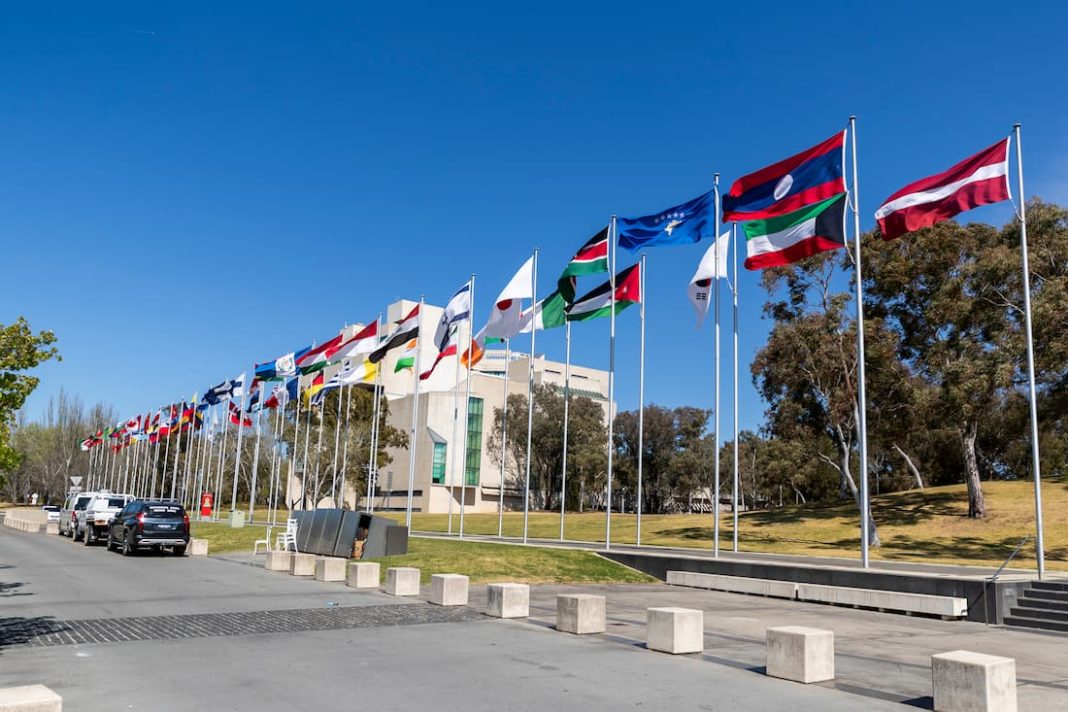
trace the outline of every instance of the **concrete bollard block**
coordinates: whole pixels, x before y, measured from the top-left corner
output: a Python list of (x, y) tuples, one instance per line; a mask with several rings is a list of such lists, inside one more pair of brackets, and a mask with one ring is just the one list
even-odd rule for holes
[(315, 562), (315, 571), (314, 576), (317, 581), (332, 582), (338, 582), (345, 581), (346, 575), (346, 567), (347, 559), (336, 557), (318, 557)]
[(689, 609), (677, 607), (656, 607), (647, 609), (647, 649), (675, 654), (700, 653), (704, 650), (703, 629), (703, 611), (698, 609)]
[(430, 603), (443, 606), (463, 606), (468, 604), (469, 577), (457, 574), (434, 574), (431, 578), (431, 584)]
[(606, 602), (604, 596), (589, 594), (559, 594), (557, 598), (556, 627), (559, 631), (580, 634), (604, 633), (606, 629)]
[(420, 569), (411, 567), (391, 567), (387, 569), (386, 593), (395, 596), (414, 596), (420, 594)]
[(42, 685), (32, 685), (6, 688), (0, 689), (0, 711), (7, 712), (62, 712), (62, 698), (52, 690)]
[(378, 588), (380, 579), (380, 564), (376, 562), (364, 561), (355, 561), (348, 564), (347, 586), (355, 588)]
[(46, 525), (46, 534), (53, 535), (59, 535), (59, 522), (48, 522)]
[(294, 576), (313, 576), (315, 572), (315, 565), (316, 557), (314, 554), (300, 553), (292, 553), (290, 560), (290, 574)]
[(529, 616), (529, 586), (525, 584), (511, 583), (497, 583), (487, 585), (487, 615), (499, 618), (521, 618)]
[(766, 629), (766, 675), (803, 683), (823, 682), (834, 679), (834, 635), (832, 631), (800, 626), (783, 626)]
[(272, 550), (266, 552), (266, 556), (264, 568), (269, 571), (278, 571), (289, 572), (291, 567), (291, 560), (292, 552), (288, 551), (276, 551)]
[(189, 556), (208, 556), (208, 539), (201, 539), (191, 538), (189, 541), (188, 550)]
[(939, 712), (1017, 712), (1015, 659), (1001, 657), (960, 650), (931, 656), (934, 711)]

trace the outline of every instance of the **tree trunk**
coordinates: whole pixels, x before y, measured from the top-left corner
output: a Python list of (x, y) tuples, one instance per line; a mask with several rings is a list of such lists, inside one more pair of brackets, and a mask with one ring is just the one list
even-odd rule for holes
[(982, 491), (976, 455), (975, 445), (978, 423), (973, 421), (967, 425), (962, 434), (962, 441), (966, 470), (965, 474), (969, 501), (968, 517), (973, 518), (985, 518), (985, 499)]
[[(862, 506), (859, 490), (850, 472), (850, 464), (851, 450), (845, 440), (839, 440), (839, 450), (840, 460), (838, 466), (843, 479), (855, 502), (859, 512)], [(867, 520), (869, 544), (870, 547), (877, 548), (881, 546), (881, 542), (876, 525), (869, 508), (868, 512), (861, 515)]]
[(906, 466), (914, 477), (916, 488), (920, 490), (924, 490), (924, 485), (921, 474), (908, 454), (895, 443), (893, 446), (896, 451), (901, 455), (905, 462)]

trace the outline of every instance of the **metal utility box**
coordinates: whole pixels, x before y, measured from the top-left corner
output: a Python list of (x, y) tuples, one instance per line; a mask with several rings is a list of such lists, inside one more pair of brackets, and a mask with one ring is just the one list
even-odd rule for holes
[(309, 511), (295, 511), (290, 515), (298, 521), (297, 546), (299, 551), (327, 556), (370, 559), (407, 553), (408, 544), (407, 529), (388, 518), (373, 515), (368, 513), (337, 509), (317, 509)]

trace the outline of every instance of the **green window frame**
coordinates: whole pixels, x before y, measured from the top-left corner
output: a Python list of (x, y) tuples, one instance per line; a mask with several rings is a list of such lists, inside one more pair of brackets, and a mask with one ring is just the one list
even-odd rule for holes
[(468, 428), (466, 446), (465, 469), (465, 486), (477, 486), (480, 481), (480, 472), (481, 464), (484, 404), (482, 398), (470, 398), (468, 402)]
[(433, 442), (432, 469), (432, 480), (433, 484), (444, 484), (446, 475), (447, 453), (447, 447), (446, 443), (438, 442)]

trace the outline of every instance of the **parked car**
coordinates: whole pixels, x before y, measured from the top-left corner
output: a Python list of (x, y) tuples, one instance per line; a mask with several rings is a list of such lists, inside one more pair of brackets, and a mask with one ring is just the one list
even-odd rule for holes
[(119, 549), (125, 555), (130, 556), (140, 549), (151, 548), (161, 550), (165, 547), (171, 547), (174, 554), (181, 557), (185, 554), (190, 536), (189, 516), (180, 503), (168, 500), (134, 500), (126, 505), (113, 519), (109, 528), (107, 544), (109, 550)]
[(94, 492), (82, 492), (69, 494), (60, 513), (59, 526), (59, 534), (73, 538), (77, 527), (77, 515), (79, 511), (83, 510), (96, 493)]
[(41, 509), (47, 512), (47, 522), (59, 522), (61, 509), (58, 505), (44, 505)]
[(104, 491), (95, 494), (86, 505), (84, 509), (77, 513), (77, 529), (74, 537), (83, 541), (86, 546), (90, 546), (107, 535), (111, 519), (130, 502), (134, 499), (132, 495), (118, 494)]

